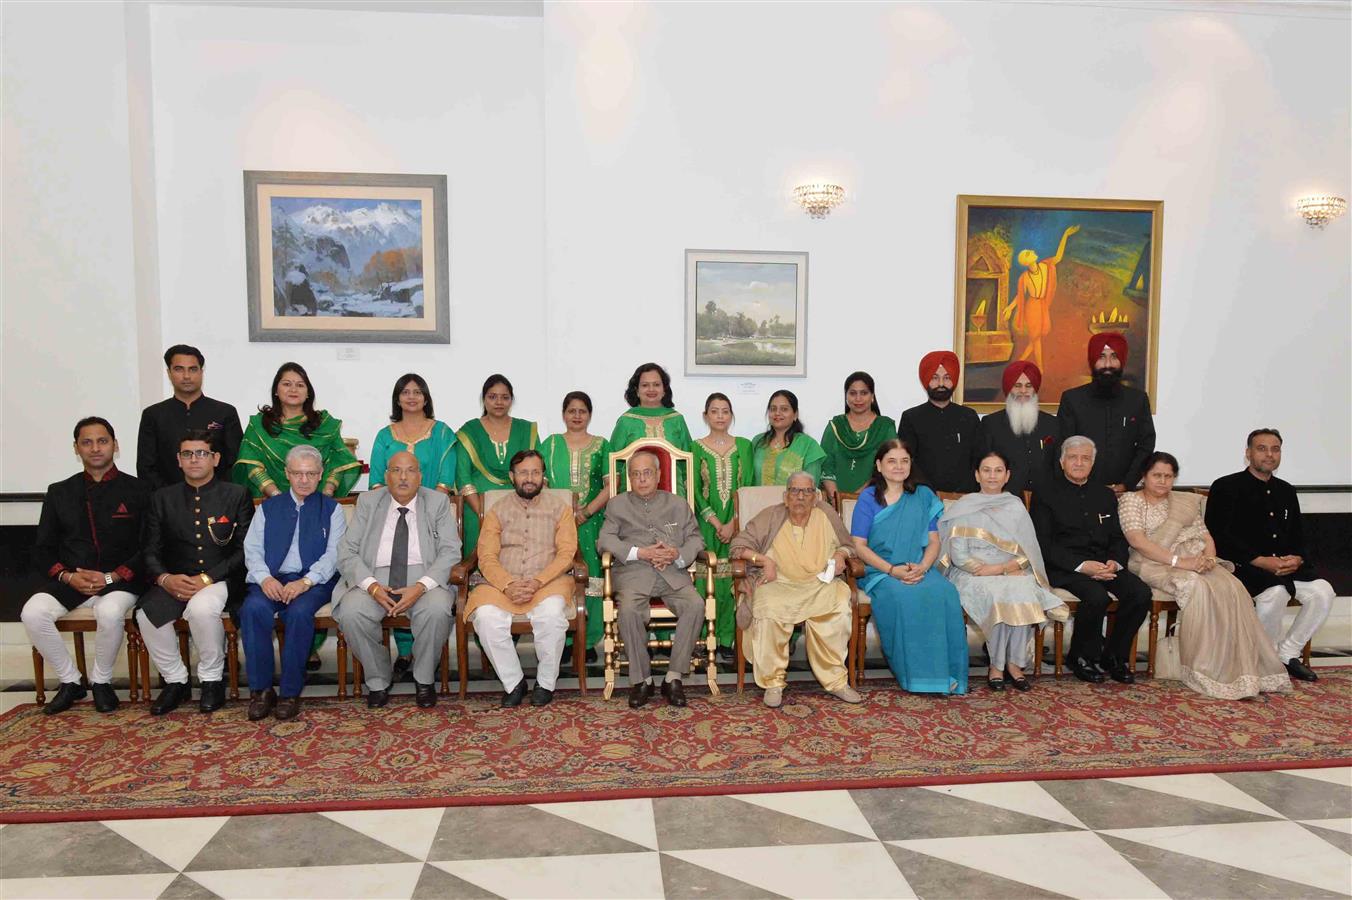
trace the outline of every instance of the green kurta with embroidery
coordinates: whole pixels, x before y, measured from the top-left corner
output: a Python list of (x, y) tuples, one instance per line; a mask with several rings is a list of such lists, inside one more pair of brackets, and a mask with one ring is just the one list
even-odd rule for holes
[(371, 452), (368, 485), (373, 489), (384, 484), (389, 458), (399, 452), (412, 452), (418, 460), (421, 472), (421, 485), (431, 489), (454, 490), (457, 473), (456, 437), (446, 423), (434, 420), (424, 434), (409, 444), (395, 437), (391, 426), (387, 426), (378, 433)]
[(694, 488), (697, 517), (706, 548), (717, 555), (719, 562), (715, 572), (716, 616), (716, 635), (720, 646), (731, 647), (735, 644), (735, 607), (727, 544), (720, 540), (709, 517), (714, 515), (722, 525), (733, 519), (733, 499), (738, 488), (753, 485), (753, 455), (750, 440), (737, 436), (731, 448), (721, 456), (698, 440), (691, 442), (691, 450), (694, 457)]
[[(605, 485), (609, 454), (609, 443), (603, 438), (595, 435), (588, 444), (579, 450), (569, 448), (562, 434), (554, 434), (543, 440), (539, 448), (544, 460), (550, 487), (567, 489), (574, 492), (579, 509), (594, 501)], [(587, 618), (586, 644), (589, 648), (595, 646), (603, 636), (602, 570), (596, 542), (604, 520), (604, 507), (577, 529), (579, 547), (590, 575), (586, 598)]]
[(832, 418), (822, 435), (821, 447), (825, 455), (821, 472), (821, 479), (834, 481), (839, 491), (857, 493), (869, 479), (874, 471), (874, 456), (881, 443), (897, 437), (896, 423), (890, 418), (879, 414), (864, 432), (853, 431), (846, 413)]
[[(611, 452), (620, 452), (636, 440), (644, 438), (658, 438), (668, 441), (681, 451), (690, 451), (691, 437), (684, 416), (670, 407), (632, 407), (618, 418), (609, 443)], [(678, 466), (676, 484), (672, 487), (678, 496), (685, 496), (684, 490), (685, 472)], [(624, 485), (624, 474), (621, 470), (617, 476)]]
[(307, 444), (315, 447), (323, 456), (323, 470), (320, 489), (340, 498), (347, 495), (360, 477), (362, 464), (346, 446), (341, 435), (341, 422), (325, 411), (320, 411), (320, 425), (309, 435), (302, 434), (301, 427), (306, 421), (303, 415), (281, 420), (279, 433), (275, 436), (264, 429), (261, 412), (251, 416), (241, 444), (239, 455), (232, 468), (231, 477), (234, 482), (246, 486), (254, 498), (265, 496), (266, 485), (274, 485), (280, 493), (291, 488), (285, 473), (285, 457), (293, 447)]
[[(476, 418), (466, 422), (457, 433), (457, 468), (456, 487), (459, 492), (465, 495), (499, 489), (513, 489), (509, 477), (510, 460), (518, 451), (537, 448), (538, 430), (535, 422), (512, 418), (508, 440), (501, 445), (492, 440), (480, 420)], [(464, 538), (461, 557), (467, 557), (476, 547), (481, 522), (469, 503), (464, 503)]]
[(786, 485), (788, 477), (798, 471), (808, 471), (820, 486), (822, 465), (826, 455), (817, 441), (805, 433), (798, 433), (787, 448), (771, 448), (764, 435), (759, 435), (753, 443), (755, 485)]

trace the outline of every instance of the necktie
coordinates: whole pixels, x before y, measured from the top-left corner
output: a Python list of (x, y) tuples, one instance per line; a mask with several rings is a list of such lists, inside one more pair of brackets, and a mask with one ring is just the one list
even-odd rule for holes
[(395, 527), (391, 549), (389, 569), (389, 588), (402, 588), (406, 586), (407, 578), (409, 531), (406, 516), (409, 511), (407, 507), (398, 507), (399, 518)]

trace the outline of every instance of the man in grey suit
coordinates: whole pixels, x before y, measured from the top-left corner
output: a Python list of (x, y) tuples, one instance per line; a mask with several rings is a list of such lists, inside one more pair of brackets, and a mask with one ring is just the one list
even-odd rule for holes
[(367, 491), (359, 497), (353, 522), (345, 533), (338, 551), (338, 568), (349, 588), (338, 601), (333, 613), (353, 652), (365, 669), (368, 707), (382, 707), (388, 702), (392, 668), (388, 647), (382, 639), (381, 620), (386, 616), (408, 614), (413, 635), (415, 695), (419, 708), (436, 706), (435, 673), (452, 627), (454, 589), (447, 586), (452, 567), (461, 560), (461, 548), (455, 517), (445, 494), (421, 486), (420, 464), (411, 452), (399, 452), (389, 459), (385, 480), (386, 490)]
[(678, 618), (663, 694), (671, 706), (687, 706), (681, 679), (688, 673), (696, 640), (704, 618), (704, 599), (696, 592), (687, 568), (705, 547), (690, 506), (672, 493), (658, 490), (658, 460), (652, 453), (635, 453), (628, 462), (629, 490), (610, 499), (606, 505), (605, 520), (598, 538), (598, 550), (612, 554), (612, 576), (621, 633), (629, 663), (630, 689), (628, 703), (631, 708), (643, 707), (653, 694), (647, 639), (651, 598), (659, 598)]

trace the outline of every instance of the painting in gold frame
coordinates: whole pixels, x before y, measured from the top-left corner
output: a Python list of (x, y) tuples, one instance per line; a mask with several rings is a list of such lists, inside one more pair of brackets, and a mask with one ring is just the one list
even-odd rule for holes
[(1054, 413), (1063, 391), (1089, 382), (1086, 346), (1094, 333), (1115, 332), (1125, 336), (1129, 349), (1123, 382), (1147, 391), (1155, 405), (1160, 299), (1163, 201), (1117, 200), (959, 195), (957, 199), (957, 233), (954, 315), (954, 347), (963, 367), (954, 399), (983, 413), (1004, 408), (1001, 376), (1009, 362), (1026, 358), (1038, 364), (1044, 376), (1038, 397), (1044, 410)]

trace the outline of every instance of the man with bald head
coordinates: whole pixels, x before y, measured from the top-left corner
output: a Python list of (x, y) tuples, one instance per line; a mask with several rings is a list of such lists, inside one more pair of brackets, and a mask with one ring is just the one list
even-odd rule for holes
[(349, 588), (338, 601), (334, 614), (355, 656), (364, 666), (368, 707), (382, 707), (388, 702), (393, 667), (380, 624), (386, 616), (409, 615), (413, 639), (415, 694), (417, 706), (427, 709), (436, 705), (435, 673), (452, 627), (454, 589), (448, 586), (451, 569), (462, 557), (455, 516), (446, 494), (421, 486), (421, 473), (417, 457), (405, 450), (390, 457), (385, 475), (385, 489), (365, 492), (359, 497), (353, 522), (344, 535), (339, 547), (338, 568)]
[(687, 706), (682, 681), (691, 665), (695, 643), (704, 619), (705, 600), (695, 589), (687, 568), (705, 546), (689, 503), (659, 488), (659, 461), (653, 453), (639, 452), (630, 457), (627, 470), (629, 490), (612, 497), (606, 505), (605, 520), (598, 538), (598, 550), (612, 556), (611, 579), (618, 611), (620, 631), (629, 665), (630, 690), (628, 702), (632, 709), (645, 705), (654, 693), (647, 642), (651, 598), (660, 598), (678, 619), (662, 693), (671, 706)]
[(952, 396), (960, 375), (960, 364), (956, 354), (946, 349), (925, 354), (919, 365), (919, 379), (928, 396), (927, 401), (902, 413), (898, 425), (898, 436), (912, 448), (915, 466), (919, 479), (937, 491), (970, 492), (977, 490), (974, 473), (979, 463), (979, 416), (973, 409), (952, 402)]
[(1004, 490), (1017, 496), (1025, 490), (1032, 490), (1050, 473), (1055, 447), (1059, 438), (1057, 418), (1040, 410), (1038, 394), (1042, 381), (1042, 372), (1033, 362), (1024, 360), (1010, 363), (1005, 369), (1002, 378), (1002, 387), (1006, 395), (1005, 409), (985, 416), (981, 421), (980, 432), (983, 457), (987, 450), (996, 450), (1009, 461), (1010, 476)]
[(1090, 438), (1098, 449), (1090, 479), (1093, 483), (1107, 485), (1118, 494), (1135, 489), (1143, 474), (1145, 460), (1155, 449), (1156, 435), (1148, 396), (1143, 390), (1123, 384), (1123, 373), (1128, 354), (1126, 337), (1116, 333), (1099, 333), (1089, 339), (1087, 354), (1091, 375), (1091, 383), (1063, 392), (1057, 414), (1061, 438), (1078, 435)]

